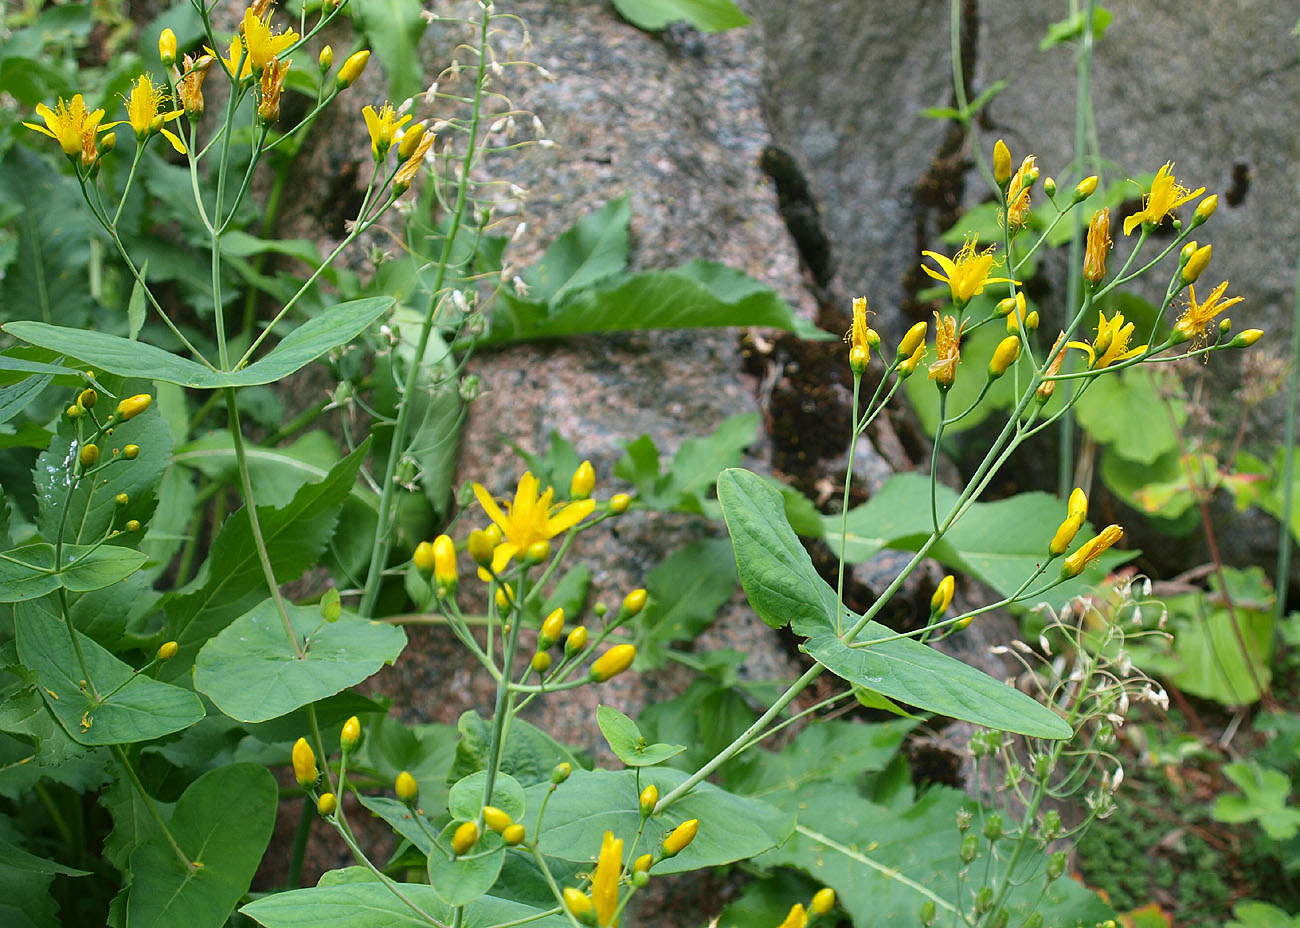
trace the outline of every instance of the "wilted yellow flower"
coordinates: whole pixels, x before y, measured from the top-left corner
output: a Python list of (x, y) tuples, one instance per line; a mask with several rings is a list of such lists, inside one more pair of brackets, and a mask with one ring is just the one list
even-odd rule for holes
[(1030, 188), (1038, 175), (1035, 156), (1029, 155), (1024, 160), (1015, 175), (1011, 180), (1006, 195), (1006, 208), (998, 214), (1000, 224), (1004, 223), (1014, 232), (1023, 226), (1030, 207)]
[(427, 153), (433, 145), (436, 137), (434, 131), (427, 131), (423, 135), (418, 145), (404, 164), (400, 167), (395, 176), (394, 181), (395, 192), (399, 195), (410, 187), (416, 174), (422, 166)]
[(299, 38), (298, 34), (291, 30), (277, 34), (273, 34), (269, 24), (250, 7), (245, 11), (243, 23), (243, 39), (247, 52), (247, 56), (253, 72), (260, 72)]
[(977, 250), (978, 240), (973, 236), (966, 240), (954, 260), (934, 251), (923, 251), (923, 255), (934, 259), (940, 266), (942, 273), (923, 264), (921, 269), (932, 278), (949, 284), (954, 304), (963, 305), (980, 293), (987, 284), (1005, 282), (1019, 283), (1008, 278), (990, 277), (995, 261), (993, 255), (994, 245), (981, 252)]
[(260, 91), (260, 100), (257, 108), (259, 116), (267, 126), (278, 120), (280, 109), (280, 97), (291, 62), (272, 59), (261, 72)]
[(1109, 321), (1103, 312), (1099, 312), (1099, 320), (1096, 339), (1090, 344), (1079, 341), (1070, 341), (1067, 347), (1075, 347), (1085, 351), (1089, 357), (1089, 367), (1096, 369), (1104, 368), (1115, 362), (1123, 361), (1142, 354), (1147, 350), (1148, 344), (1143, 344), (1132, 349), (1127, 348), (1135, 328), (1134, 323), (1126, 323), (1123, 314), (1117, 311)]
[(866, 323), (867, 305), (866, 297), (855, 297), (852, 302), (852, 323), (850, 331), (846, 334), (845, 339), (850, 345), (850, 362), (855, 372), (860, 373), (869, 361), (871, 341), (878, 341), (878, 335), (874, 340), (869, 337), (870, 330)]
[(1158, 170), (1146, 199), (1144, 209), (1126, 219), (1124, 223), (1124, 232), (1127, 236), (1137, 227), (1148, 222), (1157, 224), (1176, 208), (1203, 193), (1206, 188), (1202, 187), (1190, 192), (1179, 184), (1172, 174), (1173, 162), (1168, 162)]
[(204, 100), (202, 92), (202, 86), (209, 69), (216, 59), (213, 55), (206, 54), (197, 59), (188, 55), (183, 60), (184, 70), (182, 74), (174, 71), (178, 101), (185, 112), (193, 120), (204, 113)]
[(1174, 341), (1183, 341), (1202, 335), (1205, 326), (1214, 320), (1218, 314), (1243, 300), (1239, 295), (1222, 301), (1229, 283), (1225, 280), (1213, 290), (1203, 302), (1198, 302), (1193, 285), (1190, 289), (1190, 296), (1188, 306), (1174, 327)]
[(96, 134), (101, 131), (98, 124), (104, 115), (103, 108), (88, 112), (81, 94), (75, 94), (70, 101), (59, 99), (53, 112), (43, 104), (37, 104), (36, 112), (46, 123), (45, 127), (24, 121), (23, 126), (55, 139), (67, 157), (74, 157), (84, 152), (88, 142), (90, 151), (94, 151)]
[(1054, 377), (1058, 374), (1066, 353), (1061, 346), (1066, 337), (1063, 331), (1058, 333), (1058, 337), (1055, 341), (1051, 350), (1048, 355), (1052, 359), (1044, 372), (1044, 379), (1040, 384), (1037, 390), (1037, 397), (1040, 402), (1046, 402), (1054, 393), (1056, 381), (1048, 378)]
[(386, 101), (377, 112), (374, 107), (367, 105), (362, 111), (372, 143), (372, 151), (376, 160), (382, 160), (392, 146), (397, 130), (412, 118), (409, 114), (399, 117), (391, 104)]
[(596, 868), (592, 876), (591, 899), (597, 918), (597, 924), (603, 928), (616, 928), (618, 923), (615, 917), (618, 906), (618, 889), (622, 866), (623, 840), (615, 838), (612, 832), (605, 831)]
[(508, 502), (504, 512), (483, 486), (476, 483), (473, 487), (476, 497), (486, 513), (502, 531), (504, 539), (493, 551), (492, 570), (498, 574), (514, 556), (536, 541), (549, 539), (570, 529), (594, 510), (596, 501), (589, 499), (562, 504), (552, 504), (554, 489), (549, 487), (542, 493), (538, 493), (538, 480), (530, 473), (526, 471), (519, 480), (513, 502)]
[(1097, 559), (1123, 536), (1123, 531), (1120, 526), (1113, 524), (1108, 526), (1098, 535), (1081, 546), (1078, 551), (1066, 558), (1062, 568), (1062, 575), (1066, 577), (1073, 577), (1078, 575), (1091, 563)]
[(1084, 279), (1095, 287), (1105, 277), (1107, 254), (1112, 245), (1109, 229), (1109, 207), (1094, 212), (1089, 224), (1086, 246), (1083, 273)]
[(955, 316), (942, 316), (935, 312), (936, 328), (936, 346), (937, 360), (929, 367), (929, 379), (934, 380), (940, 389), (945, 391), (952, 386), (960, 356), (960, 335)]

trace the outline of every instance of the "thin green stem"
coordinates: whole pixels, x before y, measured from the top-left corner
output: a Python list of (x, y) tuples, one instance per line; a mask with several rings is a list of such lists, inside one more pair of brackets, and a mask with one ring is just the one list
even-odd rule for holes
[(181, 848), (164, 821), (153, 799), (140, 780), (121, 745), (112, 745), (112, 749), (127, 774), (128, 778), (142, 798), (146, 807), (169, 845), (180, 861), (187, 872), (193, 873), (198, 867)]
[[(848, 452), (844, 485), (841, 504), (840, 549), (843, 553), (847, 543), (847, 520), (848, 516), (851, 484), (854, 469), (857, 441), (860, 433), (857, 427), (861, 375), (855, 372), (853, 378), (851, 413), (851, 438)], [(843, 612), (843, 596), (846, 561), (845, 557), (840, 557), (837, 572), (836, 600), (837, 604), (836, 631), (840, 632), (840, 623)]]

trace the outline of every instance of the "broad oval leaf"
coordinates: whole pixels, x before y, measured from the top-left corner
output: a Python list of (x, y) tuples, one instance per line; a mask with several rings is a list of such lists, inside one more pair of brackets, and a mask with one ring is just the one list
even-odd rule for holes
[[(478, 816), (484, 804), (482, 800), (486, 777), (486, 771), (479, 771), (461, 779), (450, 788), (448, 806), (453, 819), (472, 820)], [(523, 819), (526, 807), (524, 789), (514, 778), (504, 773), (499, 773), (493, 783), (492, 800), (489, 804), (501, 809), (517, 822)]]
[(292, 374), (328, 351), (350, 341), (388, 310), (393, 301), (388, 297), (370, 297), (333, 306), (295, 329), (261, 359), (240, 370), (227, 372), (213, 370), (200, 363), (149, 344), (99, 332), (26, 321), (13, 322), (2, 327), (7, 333), (33, 344), (93, 363), (97, 368), (124, 376), (146, 378), (198, 389), (215, 389), (269, 384)]
[(464, 856), (448, 857), (441, 848), (450, 848), (454, 833), (463, 822), (454, 820), (445, 826), (439, 837), (440, 847), (435, 847), (428, 855), (428, 877), (434, 891), (443, 902), (451, 906), (465, 905), (485, 895), (496, 881), (504, 862), (506, 847), (501, 837), (493, 831), (485, 829), (474, 848)]
[[(868, 623), (857, 643), (845, 643), (838, 635), (858, 618), (846, 610), (840, 615), (835, 592), (822, 580), (786, 519), (781, 495), (756, 475), (741, 469), (725, 470), (718, 480), (719, 497), (735, 547), (742, 584), (756, 612), (774, 627), (789, 619), (796, 634), (809, 638), (804, 650), (841, 678), (913, 706), (981, 725), (1036, 737), (1059, 739), (1071, 737), (1073, 729), (1054, 713), (1026, 695), (991, 678), (979, 670), (912, 639), (895, 639), (893, 631), (875, 622)], [(863, 642), (893, 638), (867, 646)]]
[(91, 696), (67, 630), (51, 598), (17, 604), (13, 612), (18, 658), (37, 675), (44, 701), (72, 739), (83, 745), (124, 744), (152, 740), (189, 727), (204, 717), (204, 708), (195, 693), (138, 673), (87, 636), (76, 633), (95, 692), (108, 695), (99, 701)]
[(406, 644), (406, 635), (398, 626), (365, 620), (347, 613), (334, 623), (323, 622), (318, 607), (285, 605), (299, 643), (307, 642), (301, 659), (295, 654), (274, 601), (267, 599), (239, 618), (203, 646), (194, 663), (194, 687), (209, 697), (222, 712), (242, 722), (261, 722), (280, 717), (300, 707), (332, 695), (373, 675), (386, 663), (393, 663)]
[(146, 559), (144, 554), (134, 549), (113, 545), (92, 546), (64, 544), (62, 552), (64, 564), (63, 570), (55, 571), (56, 548), (51, 544), (42, 542), (29, 544), (0, 553), (0, 603), (14, 603), (36, 599), (56, 590), (61, 586), (73, 592), (85, 592), (105, 588), (130, 576), (142, 567)]
[(130, 863), (132, 878), (127, 904), (127, 920), (135, 928), (170, 928), (181, 924), (187, 928), (220, 928), (247, 891), (269, 842), (275, 819), (279, 791), (273, 775), (258, 764), (238, 763), (211, 770), (194, 781), (179, 798), (168, 827), (183, 853), (198, 866), (186, 867), (162, 834), (156, 834), (133, 852)]
[[(266, 896), (242, 907), (240, 912), (268, 928), (320, 928), (325, 925), (352, 928), (428, 928), (430, 923), (381, 882), (340, 882)], [(466, 906), (462, 925), (466, 928), (483, 928), (503, 924), (526, 924), (531, 928), (570, 928), (570, 921), (562, 915), (548, 915), (542, 910), (513, 901), (484, 896)], [(402, 883), (396, 885), (403, 896), (425, 913), (443, 922), (450, 922), (454, 914), (452, 908), (441, 901), (432, 886), (419, 883)]]
[(685, 751), (686, 746), (661, 743), (649, 744), (634, 721), (611, 706), (599, 705), (597, 711), (597, 722), (611, 749), (624, 764), (630, 767), (643, 767), (657, 765)]

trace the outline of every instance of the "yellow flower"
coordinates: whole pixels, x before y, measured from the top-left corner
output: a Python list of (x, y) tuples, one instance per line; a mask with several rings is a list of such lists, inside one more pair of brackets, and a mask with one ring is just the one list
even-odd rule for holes
[(165, 123), (176, 120), (182, 114), (183, 110), (163, 111), (169, 99), (163, 88), (154, 83), (149, 75), (140, 75), (132, 87), (127, 103), (127, 120), (107, 124), (105, 129), (126, 123), (132, 127), (138, 140), (144, 141), (152, 131), (160, 131), (178, 152), (183, 154), (186, 150), (184, 143), (178, 136), (165, 127)]
[(1157, 225), (1171, 212), (1179, 206), (1203, 193), (1206, 188), (1202, 187), (1190, 192), (1179, 184), (1172, 174), (1173, 162), (1168, 162), (1158, 170), (1146, 199), (1146, 204), (1143, 210), (1125, 219), (1123, 232), (1128, 235), (1141, 224), (1149, 222)]
[(987, 284), (1006, 282), (1020, 283), (1006, 278), (989, 276), (995, 264), (993, 255), (994, 245), (981, 252), (977, 251), (978, 241), (974, 235), (966, 240), (954, 260), (933, 251), (924, 251), (923, 255), (934, 259), (941, 267), (942, 273), (922, 264), (922, 270), (934, 279), (947, 283), (950, 287), (954, 304), (963, 305), (980, 293)]
[(1233, 297), (1221, 302), (1229, 283), (1225, 280), (1213, 290), (1203, 302), (1198, 302), (1193, 285), (1190, 289), (1190, 302), (1182, 315), (1174, 327), (1175, 341), (1183, 341), (1201, 335), (1205, 326), (1212, 321), (1221, 312), (1243, 300), (1240, 296)]
[(86, 109), (82, 95), (77, 93), (70, 101), (59, 99), (54, 111), (43, 104), (37, 104), (36, 112), (45, 121), (46, 127), (23, 121), (25, 127), (42, 133), (58, 141), (65, 155), (72, 158), (83, 152), (87, 139), (93, 152), (96, 132), (102, 131), (98, 125), (104, 114), (103, 108), (91, 112)]
[(243, 22), (243, 40), (247, 50), (247, 56), (253, 72), (260, 72), (288, 47), (298, 40), (298, 34), (291, 30), (277, 34), (273, 34), (268, 22), (259, 17), (252, 7), (245, 10)]
[(282, 62), (272, 59), (262, 71), (260, 85), (260, 101), (257, 108), (259, 116), (267, 126), (278, 120), (280, 109), (280, 98), (291, 61), (287, 60)]
[(173, 72), (176, 76), (177, 95), (179, 103), (190, 118), (195, 119), (204, 113), (204, 100), (202, 92), (202, 86), (208, 71), (215, 60), (214, 56), (206, 54), (197, 59), (188, 55), (183, 59), (184, 73)]
[(363, 108), (363, 114), (369, 134), (372, 140), (372, 152), (377, 160), (382, 160), (392, 146), (397, 130), (412, 118), (409, 114), (399, 117), (391, 104), (385, 102), (378, 111), (369, 105)]
[(879, 345), (879, 335), (866, 324), (867, 302), (866, 297), (855, 297), (852, 302), (852, 327), (844, 338), (850, 345), (850, 360), (855, 370), (859, 373), (864, 369), (869, 359), (871, 347)]
[(1099, 312), (1097, 335), (1092, 344), (1078, 341), (1070, 341), (1066, 347), (1075, 347), (1085, 351), (1088, 355), (1090, 368), (1099, 369), (1104, 368), (1115, 362), (1122, 361), (1141, 355), (1149, 348), (1146, 343), (1129, 350), (1128, 345), (1135, 328), (1134, 323), (1126, 323), (1123, 314), (1118, 312), (1108, 321), (1103, 312)]
[(612, 832), (607, 831), (604, 835), (595, 871), (592, 876), (591, 899), (597, 918), (597, 924), (603, 928), (616, 928), (618, 923), (614, 916), (618, 907), (619, 884), (622, 866), (623, 841), (615, 838)]
[(435, 141), (435, 132), (427, 131), (423, 135), (418, 145), (408, 159), (399, 169), (394, 178), (394, 184), (395, 192), (399, 195), (409, 188), (416, 174), (422, 166), (427, 153)]
[(941, 390), (946, 390), (952, 386), (960, 356), (960, 334), (955, 317), (949, 316), (941, 317), (935, 312), (936, 328), (936, 347), (937, 359), (929, 368), (929, 379), (934, 380)]
[(252, 67), (250, 57), (245, 51), (244, 46), (237, 34), (230, 41), (228, 56), (222, 56), (209, 47), (205, 46), (204, 50), (207, 55), (222, 61), (228, 74), (234, 75), (238, 69), (238, 80), (241, 81), (249, 77), (252, 73)]
[(791, 909), (785, 919), (777, 928), (805, 928), (808, 921), (806, 912), (802, 904), (796, 903)]
[(1084, 544), (1076, 552), (1065, 559), (1062, 568), (1062, 575), (1066, 577), (1073, 577), (1078, 575), (1091, 563), (1097, 559), (1123, 536), (1123, 530), (1119, 525), (1113, 524), (1108, 526), (1098, 535)]
[(480, 504), (490, 519), (501, 529), (504, 539), (493, 551), (492, 570), (499, 573), (515, 554), (526, 550), (534, 541), (547, 540), (566, 531), (591, 514), (595, 507), (595, 501), (590, 499), (559, 505), (552, 505), (554, 490), (548, 487), (543, 493), (538, 494), (538, 481), (531, 473), (525, 472), (519, 480), (513, 502), (508, 502), (504, 512), (483, 486), (476, 483), (473, 488)]
[(1011, 181), (1006, 194), (1007, 209), (999, 212), (999, 225), (1006, 223), (1013, 232), (1024, 225), (1030, 206), (1030, 188), (1038, 176), (1035, 155), (1027, 156)]
[(1095, 287), (1105, 277), (1107, 254), (1112, 245), (1109, 229), (1109, 207), (1094, 212), (1090, 221), (1086, 244), (1083, 273), (1084, 279)]

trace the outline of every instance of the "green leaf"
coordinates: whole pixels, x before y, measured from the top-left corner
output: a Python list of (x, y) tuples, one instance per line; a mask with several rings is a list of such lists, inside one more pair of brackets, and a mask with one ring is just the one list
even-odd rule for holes
[[(416, 810), (399, 800), (390, 797), (358, 795), (359, 802), (368, 810), (389, 824), (399, 836), (407, 840), (422, 853), (427, 855), (434, 851), (433, 836), (434, 827), (423, 814), (422, 810)], [(421, 793), (421, 807), (426, 803), (422, 792)], [(417, 822), (417, 814), (421, 818)]]
[[(552, 770), (558, 763), (566, 762), (576, 769), (582, 765), (574, 754), (543, 731), (523, 720), (517, 718), (512, 721), (507, 734), (502, 756), (501, 771), (510, 775), (526, 787), (541, 783), (549, 784)], [(486, 767), (490, 741), (490, 730), (487, 722), (472, 710), (461, 714), (457, 726), (460, 736), (449, 778), (457, 781)]]
[[(167, 612), (165, 627), (167, 637), (180, 643), (180, 653), (165, 666), (164, 673), (175, 678), (188, 670), (200, 645), (263, 599), (266, 594), (265, 581), (254, 544), (246, 508), (229, 517), (214, 541), (207, 561), (194, 582), (164, 600)], [(313, 564), (333, 533), (339, 511), (352, 488), (369, 448), (369, 439), (331, 469), (325, 480), (302, 486), (287, 506), (277, 508), (258, 506), (258, 519), (277, 580), (281, 583), (296, 579)]]
[(124, 579), (139, 570), (146, 560), (140, 551), (114, 545), (63, 545), (64, 568), (55, 570), (56, 546), (46, 543), (33, 543), (0, 553), (0, 602), (11, 603), (36, 599), (62, 587), (74, 592), (83, 592), (107, 587)]
[(268, 845), (275, 819), (278, 791), (274, 777), (260, 765), (239, 763), (212, 770), (195, 780), (180, 797), (167, 827), (184, 854), (198, 866), (191, 868), (182, 862), (162, 834), (156, 834), (131, 855), (132, 880), (127, 905), (127, 919), (132, 928), (183, 926), (190, 928), (221, 928), (248, 888)]
[[(819, 884), (835, 888), (839, 901), (856, 925), (916, 925), (918, 909), (927, 898), (937, 902), (941, 922), (949, 920), (955, 904), (969, 911), (972, 891), (969, 875), (963, 890), (957, 881), (963, 868), (958, 856), (960, 841), (953, 824), (959, 810), (972, 804), (961, 792), (945, 787), (932, 787), (915, 802), (896, 810), (873, 803), (835, 783), (816, 783), (787, 795), (799, 807), (799, 825), (793, 838), (756, 862), (762, 867), (793, 866), (811, 875)], [(1005, 903), (1013, 924), (1020, 924), (1036, 909), (1042, 912), (1046, 924), (1071, 925), (1100, 923), (1113, 915), (1100, 899), (1070, 878), (1052, 882), (1041, 897), (1043, 856), (1035, 854), (1033, 863), (1023, 859), (1015, 874), (1017, 886)], [(996, 887), (1005, 876), (1005, 856), (1000, 856), (989, 872)], [(985, 874), (985, 861), (976, 859), (972, 873)]]
[(599, 210), (586, 215), (557, 238), (537, 264), (527, 270), (523, 276), (528, 288), (527, 295), (528, 301), (556, 305), (570, 293), (584, 289), (625, 270), (628, 260), (629, 223), (631, 211), (627, 194), (608, 202)]
[[(430, 883), (441, 900), (449, 906), (463, 906), (484, 895), (495, 883), (503, 865), (506, 851), (502, 837), (491, 830), (486, 830), (471, 851), (467, 855), (449, 857), (437, 846), (429, 853), (427, 870)], [(450, 848), (453, 835), (462, 822), (453, 821), (446, 825), (438, 837), (442, 848)]]
[(1169, 398), (1173, 375), (1146, 367), (1126, 368), (1114, 374), (1099, 376), (1074, 406), (1080, 423), (1098, 443), (1107, 445), (1113, 453), (1140, 464), (1151, 465), (1164, 454), (1179, 451), (1178, 438), (1170, 419), (1170, 412), (1179, 429), (1186, 424), (1188, 414), (1185, 401), (1176, 394)]
[(421, 16), (422, 8), (419, 0), (368, 0), (354, 9), (353, 16), (374, 52), (375, 61), (382, 64), (389, 77), (389, 99), (403, 100), (421, 93), (426, 85), (423, 67), (419, 57), (420, 40), (429, 23)]
[(273, 600), (267, 598), (203, 645), (194, 663), (194, 687), (206, 696), (225, 714), (242, 722), (265, 722), (356, 685), (397, 659), (406, 644), (405, 632), (394, 625), (362, 619), (347, 613), (334, 623), (324, 622), (317, 607), (285, 604), (298, 643), (306, 642), (302, 657), (296, 656), (286, 637), (284, 624)]
[[(847, 643), (838, 636), (858, 618), (850, 612), (839, 613), (835, 592), (816, 572), (810, 558), (786, 522), (781, 497), (754, 474), (734, 468), (719, 476), (719, 496), (734, 545), (742, 584), (756, 613), (774, 628), (789, 620), (796, 634), (809, 638), (803, 649), (841, 678), (911, 705), (981, 725), (1043, 738), (1062, 738), (1071, 736), (1071, 727), (1033, 699), (971, 667), (911, 638), (898, 639), (891, 630), (875, 622), (868, 623), (857, 642)], [(864, 641), (894, 638), (867, 647)]]
[(745, 777), (729, 781), (728, 786), (735, 791), (761, 799), (789, 792), (791, 801), (779, 801), (785, 808), (797, 803), (797, 794), (805, 786), (818, 781), (828, 781), (855, 787), (867, 771), (883, 771), (897, 754), (905, 736), (919, 724), (919, 720), (899, 720), (879, 723), (832, 721), (811, 724), (779, 753), (765, 753), (761, 764), (756, 764)]
[[(451, 787), (448, 799), (448, 808), (453, 818), (463, 821), (476, 819), (484, 805), (483, 794), (486, 778), (486, 771), (478, 771), (460, 780)], [(522, 821), (526, 809), (524, 789), (517, 780), (507, 774), (499, 774), (494, 781), (491, 801), (485, 804), (499, 808), (517, 821)]]
[(640, 619), (637, 660), (646, 669), (663, 666), (667, 659), (667, 649), (675, 641), (691, 641), (713, 622), (719, 608), (731, 598), (737, 582), (734, 557), (727, 538), (696, 540), (671, 555), (646, 576), (646, 587), (650, 595), (648, 604)]
[(27, 408), (43, 391), (53, 378), (51, 375), (28, 376), (27, 378), (10, 385), (0, 387), (0, 423), (7, 422)]
[(1283, 910), (1271, 904), (1257, 901), (1243, 901), (1236, 904), (1233, 910), (1234, 920), (1226, 924), (1225, 928), (1300, 928), (1300, 915), (1292, 916)]
[[(1046, 493), (1024, 493), (991, 503), (974, 503), (928, 554), (954, 570), (968, 572), (1008, 597), (1043, 564), (1050, 538), (1065, 515), (1065, 504)], [(824, 538), (834, 553), (842, 552), (849, 563), (863, 563), (885, 547), (916, 552), (932, 534), (930, 477), (918, 474), (899, 474), (891, 477), (876, 495), (849, 513), (846, 543), (840, 544), (840, 515), (824, 517)], [(1098, 578), (1138, 554), (1134, 551), (1110, 550), (1089, 570), (1021, 603), (1025, 608), (1043, 600), (1057, 606), (1088, 590)], [(952, 490), (939, 484), (934, 496), (940, 521), (944, 519), (959, 498)], [(1049, 567), (1043, 577), (1032, 585), (1037, 589), (1058, 578), (1060, 570)], [(1078, 546), (1095, 533), (1086, 524), (1075, 541)]]
[[(630, 843), (640, 825), (639, 792), (652, 783), (663, 797), (688, 777), (684, 772), (662, 767), (619, 771), (575, 769), (568, 780), (554, 792), (547, 804), (545, 826), (539, 840), (542, 853), (564, 860), (589, 862), (599, 850), (605, 830)], [(657, 848), (665, 835), (682, 822), (697, 817), (702, 823), (696, 839), (677, 856), (655, 865), (655, 874), (685, 872), (747, 859), (785, 842), (794, 826), (794, 817), (758, 800), (741, 797), (706, 782), (700, 783), (663, 813), (646, 820), (640, 846), (648, 851)], [(546, 783), (529, 788), (529, 807), (536, 807), (551, 785)]]
[[(378, 882), (348, 882), (275, 894), (261, 898), (242, 907), (241, 913), (270, 928), (428, 928), (428, 920), (415, 913), (385, 885)], [(496, 925), (525, 922), (531, 928), (571, 928), (568, 919), (559, 915), (544, 915), (544, 910), (508, 900), (485, 896), (469, 903), (464, 912), (463, 928), (488, 928)], [(425, 912), (445, 923), (450, 923), (454, 915), (453, 908), (443, 903), (432, 886), (418, 883), (398, 884), (401, 894)]]
[(146, 318), (146, 290), (143, 282), (147, 281), (148, 260), (145, 260), (139, 268), (139, 276), (134, 282), (128, 304), (127, 314), (128, 320), (128, 338), (136, 341)]
[[(114, 428), (114, 434), (101, 440), (101, 460), (112, 460), (111, 464), (80, 480), (70, 496), (67, 489), (71, 478), (69, 464), (79, 446), (75, 423), (61, 416), (55, 438), (37, 460), (34, 472), (38, 503), (37, 526), (44, 538), (58, 538), (61, 523), (66, 525), (65, 540), (76, 543), (91, 542), (102, 537), (112, 528), (121, 529), (129, 518), (146, 522), (152, 512), (151, 497), (167, 466), (172, 444), (170, 431), (155, 403), (144, 412)], [(133, 461), (112, 453), (129, 444), (137, 444), (141, 450)], [(114, 499), (124, 492), (130, 501), (126, 507), (119, 507)], [(64, 505), (69, 509), (65, 520)]]
[(637, 725), (632, 719), (610, 706), (600, 705), (597, 710), (598, 724), (611, 749), (624, 764), (630, 767), (644, 767), (657, 765), (685, 751), (685, 746), (660, 743), (649, 744)]
[(78, 358), (103, 370), (124, 376), (147, 378), (197, 389), (214, 389), (260, 385), (279, 381), (331, 350), (352, 340), (390, 308), (393, 301), (388, 297), (370, 297), (333, 306), (294, 329), (267, 354), (243, 369), (231, 372), (214, 371), (198, 362), (151, 345), (95, 331), (67, 328), (34, 322), (14, 322), (1, 327), (8, 333), (31, 343)]
[(1242, 790), (1242, 795), (1219, 795), (1211, 812), (1217, 821), (1234, 824), (1256, 820), (1272, 841), (1288, 841), (1300, 832), (1300, 811), (1286, 804), (1292, 789), (1291, 781), (1285, 773), (1252, 761), (1224, 764), (1223, 773)]
[(75, 877), (90, 875), (85, 871), (77, 870), (33, 855), (15, 844), (0, 839), (0, 923), (9, 928), (56, 928), (59, 924), (57, 903), (48, 893), (48, 887), (57, 874)]
[(0, 734), (0, 794), (12, 800), (30, 796), (31, 788), (42, 779), (68, 786), (78, 792), (94, 791), (110, 780), (109, 766), (111, 762), (104, 749), (82, 745), (71, 739), (61, 724), (47, 709), (37, 686), (11, 686), (0, 693)]
[(639, 28), (649, 31), (659, 31), (676, 21), (685, 20), (701, 32), (712, 33), (748, 25), (751, 20), (729, 0), (613, 0), (615, 6), (621, 15)]
[[(1087, 22), (1086, 13), (1079, 10), (1066, 19), (1051, 24), (1037, 49), (1041, 52), (1046, 51), (1055, 46), (1081, 37), (1084, 33)], [(1105, 8), (1098, 6), (1093, 13), (1091, 29), (1094, 39), (1100, 39), (1113, 19), (1112, 14)]]
[[(136, 787), (123, 776), (100, 793), (100, 803), (113, 817), (113, 829), (106, 838), (104, 844), (104, 858), (121, 872), (129, 871), (130, 854), (156, 832), (157, 827), (150, 808)], [(174, 803), (166, 803), (153, 799), (153, 803), (163, 816), (168, 816), (174, 807)]]
[(86, 745), (124, 744), (152, 740), (188, 727), (204, 717), (203, 706), (193, 692), (141, 675), (91, 639), (78, 632), (77, 637), (95, 692), (102, 694), (98, 700), (91, 695), (67, 629), (58, 615), (57, 606), (49, 599), (21, 603), (13, 609), (18, 658), (36, 674), (47, 706), (74, 741)]
[(776, 292), (739, 271), (719, 264), (697, 261), (670, 271), (654, 271), (614, 278), (601, 285), (575, 291), (555, 307), (501, 301), (493, 308), (490, 331), (478, 341), (479, 346), (584, 333), (670, 328), (734, 326), (768, 326), (791, 331), (803, 338), (824, 339), (833, 337), (796, 316), (791, 308)]

